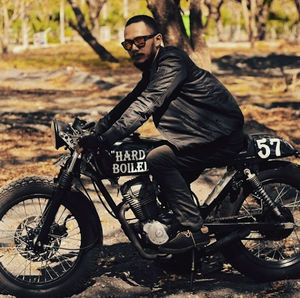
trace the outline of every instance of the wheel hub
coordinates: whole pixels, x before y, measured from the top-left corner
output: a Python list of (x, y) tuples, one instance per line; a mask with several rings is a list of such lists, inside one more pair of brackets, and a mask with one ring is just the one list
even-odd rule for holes
[(62, 227), (57, 224), (53, 224), (50, 230), (47, 242), (43, 244), (36, 246), (36, 240), (39, 234), (40, 228), (38, 224), (40, 222), (40, 218), (34, 217), (28, 217), (19, 224), (16, 230), (14, 237), (15, 244), (18, 251), (23, 257), (29, 260), (37, 262), (44, 261), (54, 256), (56, 252), (60, 247), (62, 237), (66, 234), (66, 229), (64, 226)]
[[(273, 240), (278, 241), (287, 238), (292, 233), (294, 229), (294, 225), (288, 225), (291, 227), (286, 228), (285, 224), (280, 226), (275, 229), (270, 231), (264, 231), (263, 234), (269, 240)], [(268, 212), (264, 219), (265, 222), (277, 224), (275, 223), (292, 223), (294, 224), (294, 218), (292, 213), (289, 208), (283, 207), (279, 207), (280, 212), (283, 218), (275, 220), (274, 221), (274, 217), (273, 213), (271, 216), (271, 212)]]

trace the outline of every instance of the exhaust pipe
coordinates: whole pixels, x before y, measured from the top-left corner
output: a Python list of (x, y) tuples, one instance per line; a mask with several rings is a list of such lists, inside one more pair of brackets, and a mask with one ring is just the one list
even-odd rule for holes
[(219, 240), (208, 246), (203, 248), (203, 250), (202, 250), (205, 255), (208, 255), (212, 254), (216, 252), (222, 248), (228, 245), (234, 241), (241, 239), (249, 235), (250, 234), (250, 230), (248, 229), (243, 229), (245, 230), (234, 231), (223, 238), (222, 238)]
[[(123, 230), (129, 239), (133, 244), (142, 258), (153, 260), (160, 257), (166, 257), (170, 254), (151, 253), (147, 253), (143, 248), (138, 238), (134, 232), (129, 225), (125, 217), (125, 212), (130, 209), (129, 203), (125, 203), (120, 207), (119, 214), (119, 219), (121, 223)], [(250, 234), (250, 229), (243, 229), (245, 230), (235, 231), (231, 233), (210, 245), (201, 249), (203, 254), (207, 255), (212, 254), (234, 241), (241, 239), (245, 237)]]
[(130, 209), (130, 207), (128, 203), (126, 203), (121, 206), (119, 213), (119, 219), (121, 223), (122, 227), (122, 228), (129, 239), (133, 244), (136, 248), (141, 257), (151, 260), (155, 259), (159, 257), (165, 256), (166, 255), (159, 254), (155, 254), (157, 253), (152, 254), (145, 252), (145, 251), (141, 245), (139, 239), (130, 227), (125, 217), (125, 212)]

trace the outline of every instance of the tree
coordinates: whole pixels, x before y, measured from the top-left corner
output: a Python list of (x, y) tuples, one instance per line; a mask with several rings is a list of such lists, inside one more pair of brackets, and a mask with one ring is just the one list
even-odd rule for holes
[(223, 32), (223, 28), (221, 20), (221, 8), (224, 2), (224, 0), (205, 0), (205, 4), (207, 7), (209, 11), (208, 17), (210, 17), (215, 21), (218, 39), (218, 40), (222, 40), (223, 38), (222, 36)]
[[(266, 27), (268, 18), (273, 0), (257, 0), (257, 5), (258, 11), (256, 15), (257, 31), (257, 36), (258, 40), (264, 40), (266, 35)], [(298, 0), (294, 0), (296, 1)]]
[(14, 21), (15, 21), (20, 17), (21, 9), (21, 1), (23, 0), (1, 0), (0, 5), (1, 3), (1, 8), (0, 6), (1, 11), (0, 18), (1, 16), (0, 23), (0, 41), (2, 50), (2, 54), (7, 54), (8, 52), (9, 38), (9, 32)]
[(246, 29), (247, 32), (252, 45), (256, 39), (260, 40), (264, 40), (266, 35), (266, 27), (271, 7), (273, 0), (238, 0), (242, 5)]
[(118, 60), (101, 45), (93, 35), (89, 29), (85, 20), (84, 14), (82, 12), (79, 6), (78, 5), (76, 0), (67, 0), (68, 2), (71, 6), (75, 15), (76, 20), (77, 24), (70, 20), (69, 25), (80, 34), (80, 35), (92, 48), (100, 58), (100, 59), (104, 61), (117, 62)]
[(60, 41), (63, 45), (65, 42), (64, 25), (64, 17), (65, 13), (64, 4), (64, 0), (60, 0), (60, 15), (59, 13), (60, 19), (59, 23), (60, 25)]
[(190, 0), (189, 12), (190, 36), (188, 36), (182, 19), (181, 13), (180, 0), (146, 0), (148, 8), (149, 8), (158, 24), (164, 37), (164, 41), (165, 45), (174, 45), (187, 51), (196, 64), (205, 69), (210, 70), (211, 68), (211, 62), (209, 50), (205, 38), (205, 32), (208, 22), (209, 21), (204, 22), (203, 17), (203, 8), (204, 4), (203, 0)]
[(300, 0), (294, 0), (296, 7), (297, 8), (298, 16), (295, 22), (296, 28), (296, 39), (299, 40), (300, 36)]
[(92, 28), (91, 30), (93, 35), (96, 36), (99, 32), (99, 19), (100, 13), (104, 5), (107, 1), (108, 0), (86, 0), (87, 6), (88, 4), (89, 14), (90, 20)]

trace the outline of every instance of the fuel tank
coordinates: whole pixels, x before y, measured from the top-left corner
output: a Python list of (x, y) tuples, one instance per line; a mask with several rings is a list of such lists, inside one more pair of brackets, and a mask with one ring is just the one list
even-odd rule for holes
[(152, 138), (148, 138), (140, 137), (138, 134), (134, 134), (120, 142), (115, 143), (107, 154), (101, 155), (97, 158), (98, 166), (103, 172), (104, 175), (108, 177), (131, 176), (143, 174), (148, 172), (148, 167), (146, 161), (146, 157), (149, 152), (154, 148), (161, 145), (166, 142), (159, 139)]

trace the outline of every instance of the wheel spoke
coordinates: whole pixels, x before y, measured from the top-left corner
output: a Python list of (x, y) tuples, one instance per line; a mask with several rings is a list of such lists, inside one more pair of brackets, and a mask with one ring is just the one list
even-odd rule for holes
[[(274, 231), (270, 234), (262, 235), (256, 239), (252, 234), (246, 239), (242, 241), (244, 246), (254, 255), (258, 258), (267, 261), (276, 262), (280, 262), (300, 255), (300, 248), (299, 227), (298, 223), (300, 215), (299, 211), (300, 209), (300, 199), (299, 190), (289, 185), (281, 183), (271, 183), (269, 180), (268, 183), (264, 185), (265, 190), (269, 195), (273, 201), (290, 210), (290, 216), (295, 222), (294, 228), (290, 233), (282, 231), (283, 232)], [(252, 194), (251, 193), (243, 203), (238, 214), (240, 218), (247, 217), (257, 219), (256, 214), (262, 213), (264, 209), (259, 198)], [(286, 236), (281, 237), (281, 233), (287, 233)], [(273, 241), (271, 237), (275, 237)], [(276, 236), (274, 236), (275, 232)], [(278, 239), (276, 239), (277, 235)]]
[(0, 220), (0, 266), (11, 275), (14, 279), (33, 284), (44, 284), (60, 278), (70, 270), (75, 265), (80, 253), (81, 241), (81, 232), (76, 219), (65, 206), (61, 206), (58, 210), (55, 223), (51, 227), (51, 233), (49, 233), (49, 242), (39, 251), (34, 251), (34, 240), (38, 234), (41, 216), (45, 211), (47, 205), (48, 199), (40, 197), (32, 197), (19, 202), (7, 211)]

